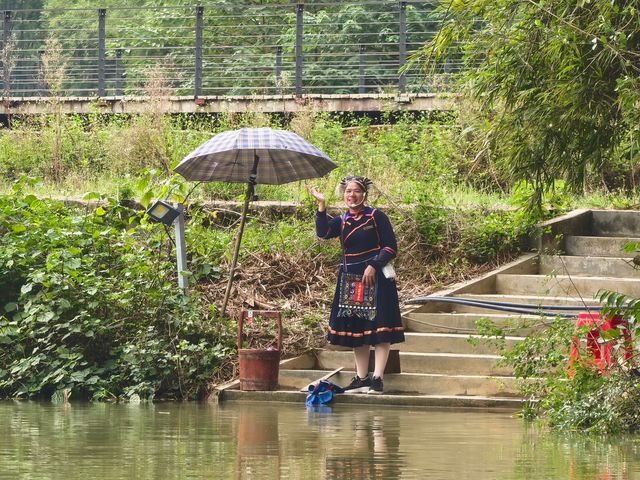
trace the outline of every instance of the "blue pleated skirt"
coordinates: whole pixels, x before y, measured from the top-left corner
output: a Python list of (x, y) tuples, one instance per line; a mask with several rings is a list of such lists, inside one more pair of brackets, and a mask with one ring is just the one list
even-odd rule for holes
[[(356, 347), (364, 345), (376, 345), (382, 343), (399, 343), (404, 341), (404, 330), (402, 324), (397, 289), (395, 281), (385, 278), (380, 271), (376, 273), (376, 314), (370, 319), (359, 316), (343, 316), (343, 309), (339, 308), (340, 298), (340, 281), (338, 280), (333, 300), (330, 317), (327, 338), (330, 344), (351, 347)], [(364, 263), (348, 266), (348, 271), (352, 273), (363, 274), (366, 264)], [(339, 279), (344, 267), (340, 266)]]

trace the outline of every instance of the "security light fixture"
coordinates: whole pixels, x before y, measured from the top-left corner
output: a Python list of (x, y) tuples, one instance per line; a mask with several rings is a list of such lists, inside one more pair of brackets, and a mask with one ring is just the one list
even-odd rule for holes
[(176, 208), (168, 202), (162, 200), (158, 200), (154, 205), (149, 208), (146, 212), (154, 221), (162, 223), (166, 225), (171, 225), (174, 221), (180, 214), (180, 210)]

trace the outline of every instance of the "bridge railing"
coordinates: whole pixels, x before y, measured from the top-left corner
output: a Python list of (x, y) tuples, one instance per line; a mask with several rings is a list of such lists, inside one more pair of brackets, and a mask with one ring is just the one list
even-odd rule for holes
[(460, 62), (452, 55), (434, 75), (426, 76), (417, 69), (400, 74), (399, 70), (409, 54), (436, 36), (441, 19), (433, 1), (390, 1), (386, 0), (336, 1), (308, 1), (275, 5), (206, 4), (187, 7), (123, 7), (104, 9), (8, 10), (3, 12), (0, 93), (2, 97), (63, 96), (91, 97), (149, 95), (166, 95), (199, 97), (217, 95), (277, 95), (432, 92), (448, 89), (449, 77), (460, 69)]

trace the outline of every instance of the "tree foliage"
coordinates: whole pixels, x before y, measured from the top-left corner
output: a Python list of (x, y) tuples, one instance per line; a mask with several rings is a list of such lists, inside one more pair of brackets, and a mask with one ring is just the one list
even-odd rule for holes
[[(483, 128), (484, 143), (502, 159), (513, 177), (531, 182), (535, 187), (531, 200), (534, 205), (539, 205), (543, 193), (559, 179), (565, 179), (569, 188), (578, 191), (586, 187), (590, 176), (610, 188), (634, 188), (638, 173), (639, 153), (640, 90), (638, 85), (640, 70), (640, 2), (636, 0), (621, 1), (579, 0), (446, 0), (440, 7), (446, 19), (437, 37), (422, 48), (414, 60), (422, 60), (427, 70), (435, 61), (462, 54), (466, 67), (461, 77), (465, 89), (489, 122)], [(628, 183), (621, 183), (615, 173), (620, 169), (626, 170)]]

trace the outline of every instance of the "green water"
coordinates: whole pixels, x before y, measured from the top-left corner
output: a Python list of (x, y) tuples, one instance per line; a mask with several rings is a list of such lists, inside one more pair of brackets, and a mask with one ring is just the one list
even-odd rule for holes
[(552, 434), (527, 425), (510, 413), (368, 407), (338, 404), (330, 409), (310, 411), (298, 404), (228, 403), (219, 406), (193, 403), (141, 405), (78, 404), (64, 405), (0, 402), (0, 478), (20, 479), (306, 479), (640, 479), (639, 438), (629, 437), (608, 439)]

